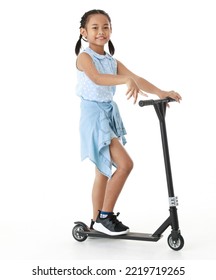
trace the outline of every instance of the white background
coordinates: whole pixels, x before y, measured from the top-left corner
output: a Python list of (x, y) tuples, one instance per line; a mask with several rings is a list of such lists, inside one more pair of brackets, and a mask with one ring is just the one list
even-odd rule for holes
[[(147, 259), (209, 260), (216, 258), (215, 193), (216, 182), (215, 173), (215, 85), (216, 45), (214, 36), (216, 22), (213, 1), (175, 1), (171, 0), (115, 1), (83, 0), (76, 4), (73, 0), (52, 1), (46, 0), (22, 1), (1, 1), (0, 8), (0, 135), (0, 260), (74, 260), (105, 259)], [(167, 111), (166, 118), (175, 193), (179, 198), (179, 205), (178, 209), (180, 228), (185, 241), (185, 248), (177, 253), (169, 249), (166, 239), (170, 232), (169, 228), (158, 243), (145, 242), (89, 239), (83, 243), (76, 242), (70, 234), (75, 220), (81, 220), (89, 224), (91, 217), (91, 189), (94, 176), (94, 166), (87, 161), (80, 162), (79, 137), (79, 99), (75, 94), (76, 76), (74, 47), (79, 36), (79, 23), (82, 15), (87, 11), (95, 8), (104, 9), (111, 16), (113, 28), (112, 40), (116, 50), (115, 57), (124, 63), (129, 69), (145, 78), (163, 90), (177, 90), (183, 97), (181, 104), (173, 103)], [(168, 202), (158, 120), (152, 107), (141, 108), (125, 98), (125, 86), (119, 86), (115, 98), (119, 106), (128, 134), (126, 148), (136, 164), (128, 180), (116, 206), (115, 210), (121, 212), (120, 219), (130, 227), (131, 231), (154, 232), (168, 216)]]

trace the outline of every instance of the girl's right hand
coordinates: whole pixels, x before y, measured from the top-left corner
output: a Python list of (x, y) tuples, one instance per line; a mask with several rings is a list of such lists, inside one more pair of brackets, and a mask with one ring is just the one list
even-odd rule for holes
[(126, 85), (128, 89), (126, 93), (127, 99), (129, 100), (133, 95), (134, 101), (134, 105), (137, 102), (138, 94), (140, 94), (144, 96), (146, 96), (148, 95), (141, 91), (140, 89), (133, 78), (129, 77), (127, 83), (126, 81)]

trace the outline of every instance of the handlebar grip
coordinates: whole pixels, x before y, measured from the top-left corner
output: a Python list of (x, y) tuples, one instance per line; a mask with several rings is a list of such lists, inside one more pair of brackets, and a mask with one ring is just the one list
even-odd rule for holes
[(140, 108), (141, 107), (145, 106), (152, 105), (154, 104), (154, 100), (140, 100), (139, 103)]
[(169, 97), (163, 99), (159, 99), (153, 100), (154, 99), (148, 100), (140, 100), (139, 102), (139, 106), (141, 107), (146, 106), (153, 105), (157, 103), (157, 104), (160, 103), (166, 103), (175, 101), (175, 100)]

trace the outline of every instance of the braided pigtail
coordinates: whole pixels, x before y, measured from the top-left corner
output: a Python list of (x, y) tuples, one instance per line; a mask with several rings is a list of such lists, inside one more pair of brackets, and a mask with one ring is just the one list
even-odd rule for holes
[(115, 52), (115, 49), (113, 44), (110, 39), (108, 42), (109, 53), (110, 51), (111, 56), (113, 56)]
[(80, 33), (79, 39), (76, 44), (75, 48), (75, 52), (77, 56), (78, 55), (80, 51), (81, 48), (81, 44), (82, 36)]

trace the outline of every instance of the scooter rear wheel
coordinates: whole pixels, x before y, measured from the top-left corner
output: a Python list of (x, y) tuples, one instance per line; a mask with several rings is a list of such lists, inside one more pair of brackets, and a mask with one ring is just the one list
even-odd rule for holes
[(182, 236), (180, 234), (177, 239), (174, 240), (172, 235), (170, 234), (168, 237), (167, 241), (170, 248), (176, 251), (181, 250), (183, 248), (184, 244), (184, 240)]

